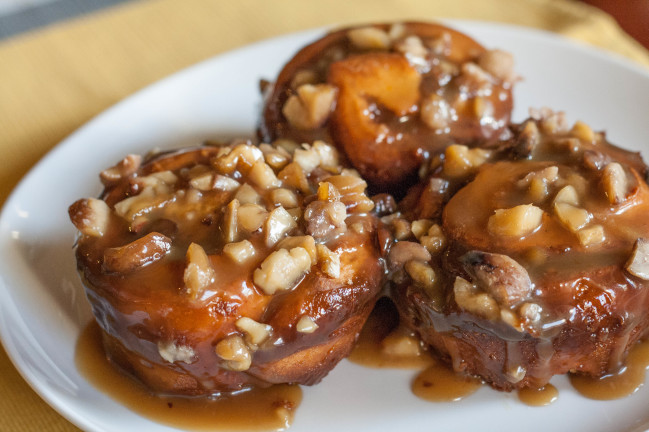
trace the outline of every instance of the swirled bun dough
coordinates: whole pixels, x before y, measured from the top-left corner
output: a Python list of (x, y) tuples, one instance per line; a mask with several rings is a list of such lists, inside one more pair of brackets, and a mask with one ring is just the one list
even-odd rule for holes
[(260, 134), (265, 139), (287, 138), (307, 142), (317, 139), (331, 140), (344, 153), (351, 163), (373, 187), (393, 189), (415, 177), (420, 164), (427, 156), (441, 151), (451, 143), (487, 145), (499, 138), (506, 129), (512, 107), (512, 85), (516, 79), (511, 55), (499, 50), (488, 50), (466, 35), (438, 24), (409, 22), (400, 24), (380, 24), (334, 31), (300, 50), (283, 68), (266, 97)]
[(388, 221), (396, 241), (388, 254), (394, 283), (392, 294), (404, 320), (421, 335), (422, 339), (449, 360), (455, 369), (479, 376), (499, 390), (510, 390), (525, 387), (542, 387), (553, 375), (574, 372), (597, 377), (619, 370), (631, 345), (646, 335), (649, 322), (649, 188), (645, 181), (646, 167), (639, 156), (607, 143), (604, 136), (579, 121), (570, 129), (559, 114), (545, 112), (512, 128), (513, 138), (502, 143), (498, 149), (489, 150), (452, 146), (431, 164), (431, 175), (402, 202), (402, 212)]
[(141, 157), (132, 155), (100, 174), (105, 188), (101, 199), (80, 199), (69, 208), (70, 218), (81, 233), (76, 250), (77, 262), (94, 314), (103, 331), (104, 344), (109, 357), (156, 392), (169, 394), (204, 395), (278, 383), (314, 384), (348, 354), (378, 295), (383, 274), (374, 240), (375, 218), (369, 214), (375, 204), (365, 194), (366, 183), (353, 171), (341, 169), (336, 150), (320, 141), (300, 147), (288, 143), (254, 146), (244, 142), (223, 146), (208, 146), (161, 154), (143, 162)]

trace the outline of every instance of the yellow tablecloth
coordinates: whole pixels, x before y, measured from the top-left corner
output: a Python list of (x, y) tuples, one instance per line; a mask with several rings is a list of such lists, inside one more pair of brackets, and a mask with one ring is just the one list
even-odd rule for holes
[[(52, 147), (96, 114), (144, 86), (187, 66), (227, 50), (269, 37), (309, 28), (335, 24), (406, 19), (464, 18), (512, 23), (554, 31), (618, 53), (649, 67), (649, 53), (620, 29), (612, 18), (596, 9), (568, 0), (330, 0), (319, 2), (303, 0), (140, 0), (0, 42), (0, 152), (3, 162), (0, 172), (0, 205), (21, 177)], [(0, 431), (68, 431), (76, 429), (45, 404), (25, 383), (11, 364), (4, 351), (0, 348)]]

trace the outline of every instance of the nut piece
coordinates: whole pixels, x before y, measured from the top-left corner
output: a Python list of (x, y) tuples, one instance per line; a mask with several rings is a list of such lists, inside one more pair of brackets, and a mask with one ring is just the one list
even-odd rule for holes
[(625, 200), (628, 189), (628, 183), (625, 171), (619, 163), (613, 162), (604, 167), (602, 175), (602, 185), (606, 196), (611, 204), (619, 204)]
[(521, 301), (530, 296), (533, 286), (527, 270), (517, 262), (506, 255), (477, 251), (471, 251), (464, 255), (461, 259), (467, 272), (473, 277), (475, 284), (484, 291), (488, 293), (501, 305), (509, 307)]
[(256, 204), (245, 204), (238, 207), (237, 218), (238, 227), (250, 233), (254, 232), (262, 226), (269, 216), (264, 207)]
[(265, 224), (264, 229), (266, 237), (266, 245), (270, 247), (276, 244), (284, 235), (297, 226), (296, 222), (291, 215), (282, 207), (277, 207), (271, 211)]
[(159, 341), (157, 345), (160, 356), (166, 361), (170, 363), (179, 362), (181, 361), (188, 364), (192, 363), (195, 357), (195, 353), (192, 347), (189, 346), (179, 345), (174, 341)]
[(238, 189), (234, 197), (240, 204), (261, 204), (261, 196), (256, 191), (253, 187), (246, 183)]
[(579, 139), (586, 142), (593, 142), (595, 139), (595, 134), (591, 128), (586, 124), (578, 120), (573, 126), (570, 132), (574, 136)]
[(530, 204), (526, 205), (520, 205), (512, 208), (495, 210), (495, 214), (489, 218), (487, 228), (490, 233), (497, 236), (516, 237), (522, 237), (533, 232), (541, 225), (543, 213), (543, 210), (533, 205)]
[(314, 237), (310, 236), (295, 236), (293, 237), (287, 237), (283, 239), (278, 243), (277, 248), (290, 250), (296, 247), (302, 247), (310, 254), (312, 266), (313, 265), (317, 264), (318, 259)]
[(462, 145), (454, 144), (446, 148), (443, 169), (445, 175), (452, 178), (462, 177), (470, 173), (489, 159), (492, 153), (491, 151), (479, 148), (470, 149), (466, 146)]
[(392, 245), (388, 257), (388, 265), (391, 270), (396, 270), (402, 268), (408, 261), (417, 260), (427, 262), (432, 258), (430, 253), (419, 243), (407, 241), (399, 241)]
[(649, 280), (649, 241), (640, 237), (635, 243), (631, 256), (626, 264), (626, 270), (633, 275), (645, 280)]
[(292, 191), (288, 189), (283, 188), (279, 188), (271, 191), (270, 197), (273, 203), (281, 206), (287, 209), (295, 208), (299, 206), (298, 196)]
[(272, 168), (268, 165), (262, 160), (259, 160), (253, 165), (248, 174), (250, 181), (264, 189), (275, 188), (281, 186), (281, 182), (276, 176)]
[(323, 239), (334, 233), (339, 229), (346, 229), (345, 219), (347, 215), (345, 206), (342, 202), (312, 201), (306, 208), (304, 214), (304, 218), (307, 224), (306, 231), (316, 239)]
[(157, 232), (152, 232), (124, 246), (106, 249), (104, 253), (103, 267), (106, 272), (125, 273), (134, 271), (144, 266), (162, 259), (171, 249), (171, 239)]
[(311, 266), (311, 258), (307, 250), (301, 247), (296, 247), (288, 251), (285, 249), (280, 249), (270, 254), (262, 263), (260, 267), (254, 271), (253, 278), (255, 284), (266, 294), (271, 295), (280, 290), (288, 290), (293, 288), (303, 276), (307, 273)]
[(429, 219), (419, 219), (421, 220), (416, 220), (411, 223), (411, 230), (417, 239), (427, 234), (429, 229), (433, 226), (434, 222)]
[(248, 240), (244, 240), (239, 242), (226, 244), (223, 248), (223, 253), (229, 257), (234, 261), (238, 263), (242, 263), (246, 261), (250, 258), (255, 255), (255, 249), (252, 243)]
[(114, 166), (105, 170), (100, 173), (100, 179), (103, 185), (107, 186), (115, 184), (123, 178), (130, 176), (137, 171), (141, 164), (142, 158), (140, 155), (132, 154), (128, 154), (124, 159)]
[(479, 293), (474, 285), (460, 277), (456, 277), (454, 284), (454, 292), (455, 300), (459, 307), (467, 311), (491, 320), (494, 320), (500, 317), (500, 313), (497, 302), (490, 296), (485, 293)]
[(584, 246), (589, 246), (602, 243), (605, 239), (604, 229), (602, 225), (595, 225), (589, 228), (582, 229), (577, 233), (580, 243)]
[(317, 244), (316, 246), (318, 258), (320, 265), (321, 270), (327, 275), (332, 278), (336, 278), (340, 277), (341, 264), (340, 263), (340, 257), (339, 253), (333, 252), (328, 247), (323, 244)]
[(418, 260), (407, 261), (404, 267), (409, 276), (412, 278), (416, 285), (429, 289), (433, 288), (436, 280), (436, 276), (432, 267), (426, 262)]
[(226, 243), (230, 243), (236, 241), (237, 237), (238, 229), (238, 211), (240, 204), (237, 199), (233, 199), (226, 207), (225, 210), (223, 224), (223, 229), (224, 239)]
[(299, 320), (296, 325), (296, 330), (301, 333), (307, 333), (307, 334), (315, 332), (319, 327), (312, 318), (304, 314)]
[(323, 125), (327, 120), (334, 105), (337, 93), (337, 89), (331, 85), (325, 84), (304, 84), (297, 88), (296, 93), (290, 96), (283, 107), (282, 112), (288, 121), (293, 127), (303, 130), (315, 129)]
[(433, 224), (428, 230), (427, 235), (421, 236), (418, 241), (432, 254), (438, 253), (442, 251), (446, 245), (446, 238), (441, 228), (438, 224)]
[(234, 371), (244, 371), (249, 369), (252, 361), (252, 356), (242, 337), (237, 335), (232, 335), (219, 341), (215, 347), (215, 352), (221, 359), (225, 360), (224, 368)]
[(533, 325), (537, 324), (541, 321), (543, 308), (541, 306), (535, 303), (523, 303), (519, 309), (519, 314), (521, 318), (525, 323), (529, 325)]
[(586, 210), (567, 203), (563, 203), (559, 202), (554, 205), (555, 212), (564, 226), (565, 226), (573, 232), (576, 232), (585, 226), (590, 221), (591, 217), (590, 213)]
[(183, 279), (188, 293), (192, 299), (198, 299), (205, 289), (215, 281), (215, 272), (205, 251), (201, 246), (195, 243), (191, 243), (188, 249), (186, 256), (187, 264), (184, 273)]
[(87, 199), (81, 199), (72, 204), (68, 210), (70, 219), (75, 226), (82, 234), (93, 237), (101, 237), (106, 233), (109, 224), (111, 211), (107, 204), (102, 200), (91, 198)]
[(352, 29), (347, 32), (347, 36), (353, 45), (358, 48), (366, 50), (374, 49), (383, 50), (388, 50), (391, 44), (390, 36), (384, 31), (375, 27), (365, 27), (361, 28)]
[(514, 60), (512, 54), (501, 50), (489, 50), (480, 55), (478, 59), (478, 66), (495, 77), (506, 82), (511, 82), (516, 79), (516, 75), (514, 71)]
[(554, 204), (561, 203), (565, 203), (570, 204), (574, 206), (579, 206), (579, 198), (576, 189), (571, 185), (567, 185), (560, 190), (556, 195), (554, 200)]
[(450, 105), (448, 101), (439, 95), (432, 93), (424, 98), (421, 103), (420, 114), (421, 120), (430, 128), (434, 130), (446, 131), (457, 116), (455, 109)]
[(318, 166), (327, 167), (334, 167), (338, 165), (339, 159), (338, 153), (336, 149), (323, 141), (316, 140), (312, 145), (306, 144), (302, 144), (301, 148), (296, 149), (293, 154), (293, 161), (299, 165), (305, 172), (310, 173)]
[(269, 338), (272, 330), (271, 325), (260, 323), (247, 317), (240, 317), (235, 323), (236, 328), (244, 333), (244, 338), (248, 344), (256, 346), (262, 343)]

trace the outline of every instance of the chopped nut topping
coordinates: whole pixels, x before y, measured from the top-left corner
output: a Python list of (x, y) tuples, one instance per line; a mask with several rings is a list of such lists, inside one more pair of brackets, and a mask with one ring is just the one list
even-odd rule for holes
[(303, 144), (302, 147), (295, 150), (293, 156), (293, 161), (299, 165), (307, 173), (311, 173), (317, 166), (328, 167), (333, 167), (337, 165), (339, 160), (338, 154), (335, 148), (322, 141), (316, 141), (311, 145), (307, 144)]
[(256, 231), (262, 226), (269, 216), (269, 215), (265, 208), (256, 204), (243, 204), (238, 209), (237, 219), (238, 221), (238, 226), (244, 230), (251, 233)]
[(492, 297), (485, 293), (479, 293), (474, 285), (460, 277), (456, 277), (454, 284), (454, 292), (455, 300), (459, 307), (467, 311), (491, 320), (494, 320), (500, 317), (500, 311), (497, 303)]
[(522, 237), (533, 232), (541, 225), (543, 212), (540, 208), (533, 205), (520, 205), (512, 208), (495, 210), (495, 214), (489, 218), (487, 227), (489, 232), (494, 235), (512, 237)]
[(248, 240), (244, 240), (239, 242), (233, 243), (229, 243), (224, 245), (223, 250), (224, 254), (231, 258), (234, 262), (242, 263), (246, 261), (250, 258), (255, 255), (255, 249), (252, 243)]
[(554, 211), (563, 225), (573, 232), (576, 232), (585, 226), (590, 221), (591, 217), (590, 213), (586, 210), (567, 203), (563, 203), (559, 202), (554, 204)]
[(271, 211), (266, 221), (264, 228), (266, 239), (266, 246), (274, 246), (284, 235), (297, 226), (297, 224), (291, 215), (282, 207), (277, 207)]
[(462, 177), (468, 174), (488, 160), (491, 156), (492, 152), (488, 150), (478, 148), (470, 149), (466, 146), (462, 145), (454, 144), (446, 148), (443, 168), (444, 174), (451, 178)]
[(105, 170), (100, 173), (101, 182), (106, 186), (115, 184), (124, 178), (128, 177), (137, 171), (141, 164), (142, 159), (141, 155), (129, 154), (115, 166)]
[(570, 204), (574, 206), (579, 206), (579, 198), (576, 189), (571, 185), (567, 185), (560, 190), (556, 195), (554, 200), (554, 204), (563, 203)]
[(400, 241), (393, 244), (388, 255), (388, 263), (391, 270), (396, 270), (403, 267), (408, 261), (417, 260), (427, 262), (432, 258), (430, 253), (422, 245), (418, 243), (407, 241)]
[(299, 203), (297, 195), (292, 191), (288, 189), (283, 188), (279, 188), (271, 191), (270, 197), (273, 203), (277, 204), (287, 209), (299, 207)]
[(587, 228), (582, 229), (577, 233), (580, 243), (584, 246), (589, 246), (602, 243), (605, 239), (604, 229), (602, 225), (594, 225), (594, 226)]
[(306, 194), (310, 193), (311, 189), (308, 180), (304, 171), (298, 163), (292, 162), (287, 165), (278, 175), (278, 178), (283, 182), (285, 186), (289, 186)]
[(317, 199), (321, 201), (330, 201), (332, 202), (340, 200), (340, 194), (336, 187), (331, 184), (332, 183), (326, 182), (320, 182), (317, 192)]
[(106, 232), (109, 225), (111, 210), (103, 200), (91, 198), (78, 200), (69, 207), (69, 215), (72, 222), (75, 226), (82, 234), (93, 237), (102, 237)]
[(529, 196), (533, 202), (538, 203), (544, 200), (548, 195), (548, 185), (553, 183), (559, 178), (558, 173), (559, 171), (557, 166), (551, 166), (539, 171), (531, 172), (518, 182), (518, 187), (527, 187)]
[(420, 112), (421, 119), (430, 129), (445, 131), (457, 117), (455, 109), (451, 107), (447, 100), (440, 96), (432, 92), (421, 101)]
[(261, 267), (255, 270), (253, 277), (254, 283), (262, 289), (265, 294), (271, 295), (280, 290), (291, 290), (310, 268), (312, 263), (309, 253), (303, 247), (296, 247), (288, 251), (285, 249), (280, 249), (272, 253), (262, 262)]
[(304, 84), (297, 88), (296, 93), (290, 96), (287, 100), (282, 110), (283, 114), (291, 125), (298, 129), (305, 130), (315, 129), (323, 125), (328, 118), (335, 103), (337, 92), (336, 88), (327, 84)]
[(188, 293), (192, 299), (198, 299), (207, 287), (214, 282), (215, 277), (215, 273), (208, 256), (202, 247), (195, 243), (191, 243), (188, 249), (186, 256), (187, 265), (186, 265), (183, 278)]
[(427, 234), (429, 229), (434, 225), (433, 221), (428, 219), (419, 219), (421, 220), (416, 220), (411, 223), (411, 230), (414, 235), (418, 239)]
[(174, 341), (159, 341), (157, 345), (160, 356), (166, 361), (170, 363), (179, 362), (183, 362), (189, 364), (191, 364), (195, 358), (195, 353), (192, 347), (189, 346), (179, 345)]
[(290, 87), (295, 90), (302, 85), (307, 84), (316, 84), (318, 81), (318, 75), (315, 70), (307, 69), (303, 69), (295, 72), (295, 73), (291, 81)]
[(246, 167), (251, 167), (258, 161), (263, 160), (263, 154), (260, 149), (245, 143), (243, 143), (235, 146), (226, 154), (220, 156), (211, 162), (217, 170), (223, 174), (230, 174), (235, 171), (240, 164)]
[(571, 134), (577, 138), (583, 141), (588, 142), (594, 142), (595, 138), (595, 134), (591, 128), (586, 124), (578, 120), (573, 126), (571, 130)]
[(256, 191), (253, 187), (246, 183), (244, 183), (237, 191), (234, 197), (241, 204), (261, 204), (261, 196)]
[(427, 249), (429, 253), (434, 254), (441, 252), (444, 248), (446, 244), (446, 238), (440, 226), (434, 223), (428, 230), (427, 235), (421, 236), (418, 241)]
[(394, 47), (395, 50), (403, 54), (413, 66), (420, 69), (424, 69), (427, 65), (426, 57), (427, 57), (429, 51), (423, 44), (421, 40), (418, 36), (411, 35), (397, 42)]
[(301, 333), (305, 333), (309, 334), (315, 332), (319, 327), (312, 318), (304, 314), (299, 320), (296, 325), (296, 330)]
[(319, 264), (322, 271), (328, 276), (332, 278), (336, 278), (340, 277), (341, 264), (340, 263), (340, 257), (339, 253), (331, 251), (328, 247), (323, 244), (316, 245)]
[(225, 368), (234, 371), (243, 371), (248, 370), (251, 364), (252, 358), (251, 354), (242, 337), (237, 335), (232, 335), (219, 341), (215, 347), (215, 352), (221, 359), (225, 360)]
[(369, 50), (373, 49), (386, 50), (390, 48), (391, 42), (390, 36), (384, 31), (375, 27), (364, 27), (362, 28), (358, 28), (352, 29), (347, 32), (347, 36), (353, 45), (360, 49)]
[(631, 256), (626, 264), (626, 270), (633, 275), (644, 280), (649, 280), (649, 241), (640, 237), (635, 243)]
[(264, 189), (268, 189), (281, 186), (281, 182), (276, 176), (272, 168), (268, 165), (262, 160), (259, 160), (253, 165), (248, 174), (248, 178), (249, 178), (251, 182)]
[(397, 240), (404, 240), (412, 235), (411, 226), (410, 222), (405, 219), (401, 218), (394, 218), (391, 222), (392, 227), (394, 232), (394, 235)]
[(514, 81), (516, 79), (516, 75), (514, 71), (514, 58), (510, 53), (498, 49), (494, 50), (489, 50), (481, 54), (478, 60), (478, 66), (495, 77), (503, 81), (510, 82)]
[(330, 183), (337, 189), (340, 194), (340, 199), (350, 211), (357, 213), (363, 213), (371, 211), (374, 207), (374, 203), (370, 198), (366, 196), (365, 191), (367, 184), (363, 179), (357, 176), (346, 174), (332, 176), (327, 178), (326, 181)]
[(529, 325), (533, 325), (539, 323), (542, 317), (542, 307), (535, 303), (523, 303), (519, 309), (519, 314), (522, 319)]
[(316, 239), (323, 239), (333, 234), (339, 230), (346, 228), (345, 220), (347, 215), (345, 205), (341, 202), (334, 202), (312, 201), (306, 208), (304, 214), (304, 218), (307, 224), (306, 231)]
[(103, 267), (107, 272), (126, 273), (131, 272), (139, 268), (157, 261), (163, 258), (171, 249), (171, 239), (157, 232), (152, 232), (124, 246), (106, 249), (104, 253)]
[(314, 265), (318, 263), (318, 257), (314, 238), (311, 236), (295, 236), (293, 237), (287, 237), (283, 239), (278, 243), (277, 248), (290, 250), (296, 247), (301, 247), (305, 249), (309, 254), (311, 258), (311, 264)]
[(237, 329), (244, 333), (244, 337), (248, 345), (256, 346), (262, 343), (269, 338), (272, 330), (271, 325), (260, 323), (247, 317), (240, 317), (235, 323)]
[(604, 167), (602, 175), (602, 185), (604, 189), (604, 192), (611, 204), (619, 204), (625, 200), (628, 189), (628, 183), (626, 174), (622, 166), (619, 163), (613, 162)]
[(513, 259), (505, 255), (480, 251), (470, 251), (461, 258), (466, 270), (473, 278), (476, 285), (491, 296), (498, 304), (509, 307), (527, 298), (532, 293), (533, 285), (526, 269)]
[(224, 239), (226, 243), (230, 243), (235, 242), (237, 238), (238, 228), (238, 210), (240, 206), (238, 199), (234, 199), (226, 206), (225, 210), (223, 224), (223, 229)]
[(422, 351), (419, 340), (414, 333), (403, 331), (400, 326), (381, 341), (381, 352), (389, 356), (406, 358), (404, 357), (417, 357), (421, 355)]
[(434, 271), (432, 267), (426, 262), (418, 260), (412, 260), (407, 262), (404, 267), (406, 271), (416, 284), (427, 289), (431, 289), (434, 285), (436, 280), (436, 276)]

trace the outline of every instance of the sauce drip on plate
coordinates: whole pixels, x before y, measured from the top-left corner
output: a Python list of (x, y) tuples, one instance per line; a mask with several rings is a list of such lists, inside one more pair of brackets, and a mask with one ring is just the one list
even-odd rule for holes
[(141, 384), (121, 371), (107, 359), (102, 346), (101, 330), (93, 320), (83, 331), (76, 346), (76, 364), (78, 369), (87, 380), (104, 393), (141, 415), (154, 421), (188, 430), (239, 430), (254, 431), (285, 430), (292, 423), (294, 414), (302, 399), (302, 391), (298, 385), (277, 385), (267, 388), (257, 388), (235, 394), (216, 397), (177, 397), (153, 395)]

